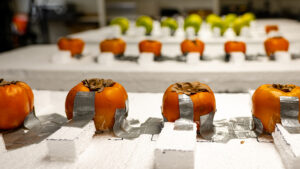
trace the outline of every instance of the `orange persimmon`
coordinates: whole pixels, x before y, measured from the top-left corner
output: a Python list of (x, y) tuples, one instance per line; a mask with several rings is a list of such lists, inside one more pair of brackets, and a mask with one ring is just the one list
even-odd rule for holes
[(113, 38), (115, 39), (107, 39), (101, 42), (99, 46), (100, 47), (100, 51), (103, 52), (110, 52), (116, 55), (120, 55), (124, 54), (126, 48), (126, 44), (123, 40), (118, 38)]
[[(294, 85), (288, 84), (290, 85), (270, 84), (265, 84), (256, 89), (256, 90), (252, 97), (252, 110), (253, 116), (259, 119), (262, 123), (265, 131), (269, 133), (273, 132), (275, 128), (275, 124), (281, 122), (280, 113), (280, 96), (289, 96), (298, 97), (300, 100), (300, 87)], [(300, 115), (298, 119), (300, 123)], [(299, 105), (299, 111), (300, 109), (300, 103)]]
[(161, 55), (161, 50), (162, 46), (161, 42), (153, 40), (144, 40), (140, 42), (139, 45), (139, 49), (140, 53), (145, 52), (149, 52), (154, 53), (155, 56), (158, 57)]
[(79, 55), (77, 54), (82, 54), (85, 44), (83, 40), (75, 38), (70, 38), (62, 37), (62, 39), (61, 37), (57, 43), (58, 46), (60, 50), (66, 50), (70, 51), (72, 56)]
[(68, 94), (66, 100), (65, 105), (65, 109), (68, 120), (73, 118), (73, 114), (74, 100), (77, 92), (95, 92), (95, 110), (94, 123), (97, 130), (108, 130), (113, 128), (114, 122), (114, 118), (116, 109), (125, 108), (126, 106), (126, 101), (128, 97), (125, 88), (120, 84), (109, 79), (108, 80), (95, 78), (95, 79), (84, 80), (71, 89)]
[(228, 54), (232, 52), (241, 52), (246, 53), (246, 44), (244, 42), (240, 41), (227, 41), (224, 45), (225, 52)]
[(278, 31), (279, 29), (277, 25), (266, 25), (265, 28), (266, 35), (267, 34), (271, 31)]
[(183, 82), (179, 83), (176, 83), (169, 86), (166, 90), (163, 97), (162, 106), (162, 113), (166, 120), (170, 122), (173, 122), (180, 118), (180, 114), (179, 103), (178, 95), (184, 94), (189, 95), (193, 103), (193, 108), (194, 116), (193, 120), (198, 124), (199, 127), (200, 121), (200, 116), (208, 114), (211, 112), (215, 112), (216, 110), (216, 104), (214, 94), (213, 92), (208, 85), (198, 82)]
[(266, 53), (269, 57), (275, 53), (277, 51), (288, 51), (289, 47), (289, 41), (282, 37), (271, 37), (273, 38), (268, 38), (264, 43), (264, 45)]
[(26, 117), (33, 109), (34, 101), (34, 97), (33, 93), (31, 89), (26, 83), (18, 81), (13, 81), (9, 82), (5, 81), (2, 79), (0, 79), (0, 129), (13, 129), (18, 127), (23, 124), (24, 121)]
[(203, 50), (204, 52), (205, 45), (202, 41), (197, 39), (193, 40), (189, 40), (188, 39), (184, 40), (181, 44), (181, 50), (183, 54), (185, 54), (191, 52), (199, 52), (202, 57), (203, 54)]

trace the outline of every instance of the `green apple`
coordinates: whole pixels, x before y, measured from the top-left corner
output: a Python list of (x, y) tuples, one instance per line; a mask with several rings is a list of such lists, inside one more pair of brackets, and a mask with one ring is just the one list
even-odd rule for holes
[(250, 22), (254, 20), (255, 20), (255, 15), (253, 13), (247, 12), (249, 13), (246, 13), (241, 16), (246, 24), (248, 25), (246, 26), (250, 26)]
[(151, 32), (153, 27), (153, 22), (151, 17), (147, 16), (140, 16), (136, 21), (136, 26), (139, 26), (137, 27), (141, 26), (145, 27), (146, 31), (147, 36), (148, 35), (152, 33)]
[(166, 18), (161, 21), (161, 27), (168, 27), (172, 30), (171, 31), (175, 32), (177, 29), (178, 28), (178, 24), (176, 20), (170, 17), (168, 17)]
[(127, 18), (123, 17), (117, 17), (113, 19), (110, 23), (110, 25), (116, 25), (120, 26), (122, 34), (125, 34), (129, 27), (129, 20)]
[(200, 29), (201, 23), (202, 25), (202, 20), (200, 16), (196, 14), (192, 14), (190, 15), (189, 16), (185, 18), (184, 25), (184, 30), (185, 30), (189, 27), (193, 27), (195, 31), (196, 35), (197, 33)]
[(232, 27), (233, 31), (235, 32), (237, 36), (239, 36), (242, 28), (245, 26), (248, 26), (247, 22), (243, 17), (239, 17), (233, 22)]
[(206, 21), (209, 25), (210, 24), (215, 21), (220, 19), (221, 18), (217, 15), (215, 14), (211, 14), (207, 16)]
[(212, 22), (211, 25), (211, 29), (214, 29), (216, 27), (220, 28), (220, 30), (221, 36), (223, 36), (225, 32), (229, 27), (229, 23), (224, 20), (220, 18), (217, 19), (216, 17)]
[(230, 26), (232, 24), (237, 17), (237, 15), (233, 13), (230, 13), (226, 15), (224, 19), (226, 23), (227, 22)]

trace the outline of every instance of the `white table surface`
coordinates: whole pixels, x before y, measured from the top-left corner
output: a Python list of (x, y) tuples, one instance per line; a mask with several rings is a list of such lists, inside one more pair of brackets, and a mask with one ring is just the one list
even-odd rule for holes
[(290, 63), (280, 63), (263, 59), (259, 61), (248, 61), (239, 64), (229, 63), (220, 60), (206, 61), (193, 65), (173, 61), (157, 62), (150, 66), (141, 66), (135, 62), (123, 61), (116, 61), (111, 65), (104, 65), (98, 64), (94, 61), (95, 57), (99, 54), (98, 45), (86, 45), (85, 57), (79, 60), (73, 59), (70, 63), (62, 64), (50, 62), (51, 58), (58, 50), (56, 45), (34, 45), (17, 49), (0, 54), (0, 77), (9, 80), (19, 80), (27, 82), (32, 88), (44, 90), (69, 90), (82, 79), (89, 78), (110, 78), (124, 85), (129, 92), (164, 92), (167, 87), (174, 82), (183, 81), (198, 81), (209, 84), (215, 92), (247, 92), (249, 88), (256, 88), (262, 84), (269, 83), (293, 83), (300, 86), (300, 60), (298, 59)]
[[(21, 168), (25, 169), (40, 168), (49, 168), (47, 169), (62, 168), (66, 169), (70, 168), (129, 169), (141, 168), (146, 169), (154, 169), (154, 153), (155, 141), (151, 141), (151, 135), (145, 135), (133, 140), (117, 140), (113, 135), (108, 133), (95, 136), (87, 149), (81, 154), (79, 159), (75, 162), (51, 162), (47, 156), (47, 150), (45, 142), (13, 150), (0, 154), (0, 169), (16, 169)], [(231, 141), (226, 144), (221, 143), (197, 142), (196, 169), (253, 169), (282, 169), (284, 168), (279, 155), (273, 143), (259, 143), (254, 139), (243, 139), (244, 144), (239, 143), (243, 140), (236, 139)], [(136, 118), (142, 122), (149, 117), (161, 117), (161, 113), (160, 109), (162, 98), (162, 93), (129, 93), (129, 117)], [(250, 94), (216, 94), (217, 112), (215, 118), (216, 120), (225, 118), (229, 118), (239, 116), (246, 117), (251, 116)], [(34, 91), (35, 99), (36, 112), (38, 116), (55, 113), (65, 116), (64, 109), (64, 103), (67, 92), (49, 91)]]

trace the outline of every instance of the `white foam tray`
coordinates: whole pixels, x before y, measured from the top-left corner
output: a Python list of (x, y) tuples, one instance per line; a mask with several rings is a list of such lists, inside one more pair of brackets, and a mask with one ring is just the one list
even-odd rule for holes
[[(3, 153), (0, 153), (0, 169), (16, 169), (21, 168), (25, 169), (40, 168), (46, 169), (63, 168), (80, 168), (84, 169), (88, 168), (107, 169), (131, 169), (136, 168), (153, 169), (154, 165), (154, 149), (156, 144), (151, 135), (145, 135), (133, 140), (121, 140), (110, 134), (102, 134), (94, 137), (89, 147), (82, 153), (77, 161), (73, 162), (56, 162), (50, 161), (47, 155), (47, 147), (45, 142), (43, 142)], [(237, 140), (232, 140), (226, 144), (205, 142), (197, 142), (196, 147), (197, 151), (195, 159), (195, 169), (259, 169), (263, 168), (282, 169), (284, 168), (279, 155), (273, 143), (258, 143), (255, 139)], [(143, 122), (149, 117), (161, 117), (161, 109), (162, 93), (155, 94), (149, 93), (129, 93), (129, 118), (136, 118)], [(249, 94), (216, 94), (217, 108), (216, 119), (230, 118), (240, 116), (246, 117), (251, 116), (251, 110), (249, 102)], [(67, 92), (34, 91), (37, 116), (53, 113), (58, 113), (64, 116), (64, 103)], [(241, 145), (241, 141), (246, 141), (242, 144)]]

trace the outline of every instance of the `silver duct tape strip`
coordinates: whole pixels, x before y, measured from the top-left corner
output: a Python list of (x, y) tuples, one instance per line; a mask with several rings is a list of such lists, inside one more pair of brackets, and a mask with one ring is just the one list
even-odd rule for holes
[(85, 126), (85, 125), (89, 123), (89, 121), (93, 119), (95, 114), (95, 92), (77, 92), (74, 100), (73, 115), (73, 119), (65, 126), (77, 127), (81, 128)]
[(36, 116), (35, 112), (35, 108), (33, 106), (33, 109), (26, 117), (24, 121), (23, 125), (25, 128), (30, 130), (31, 129), (35, 127), (36, 126), (41, 126), (41, 122), (40, 121)]
[(261, 119), (259, 119), (254, 116), (253, 117), (253, 130), (256, 134), (258, 136), (262, 134), (263, 132), (263, 125), (261, 121), (259, 120)]
[(286, 129), (291, 133), (300, 133), (300, 124), (298, 120), (299, 112), (299, 98), (297, 97), (284, 96), (280, 96), (280, 110), (281, 122), (282, 126)]
[(162, 119), (156, 118), (149, 118), (142, 124), (140, 124), (138, 120), (128, 120), (126, 119), (127, 115), (126, 108), (124, 109), (116, 109), (115, 116), (115, 122), (113, 127), (113, 131), (116, 136), (119, 137), (127, 139), (131, 139), (139, 137), (142, 134), (159, 134), (161, 131), (163, 127), (163, 123)]
[(194, 117), (193, 103), (190, 97), (191, 96), (189, 96), (185, 94), (180, 94), (182, 95), (178, 95), (179, 105), (180, 114), (180, 118), (183, 118), (188, 119), (193, 121)]
[[(209, 140), (214, 142), (227, 143), (229, 140), (234, 139), (238, 139), (255, 138), (257, 137), (256, 133), (253, 130), (253, 121), (251, 117), (236, 117), (238, 118), (233, 118), (229, 120), (222, 120), (214, 121), (212, 129), (207, 130), (208, 135), (201, 135), (204, 139)], [(209, 114), (208, 113), (207, 118), (208, 119), (209, 118)], [(201, 131), (201, 125), (200, 127), (200, 133)]]
[(204, 139), (211, 140), (215, 132), (214, 126), (213, 125), (213, 121), (215, 113), (216, 112), (209, 112), (211, 113), (201, 116), (200, 117), (200, 134)]

